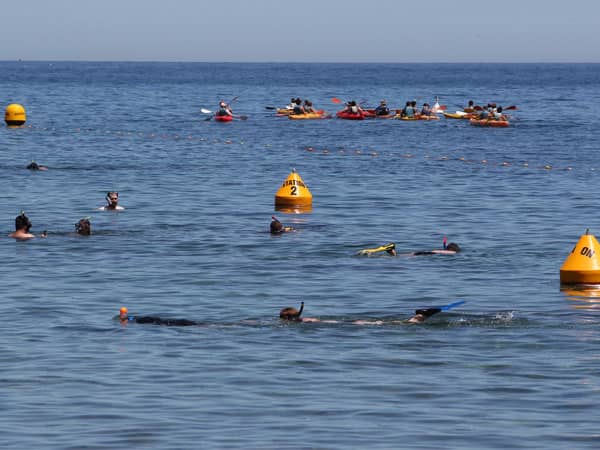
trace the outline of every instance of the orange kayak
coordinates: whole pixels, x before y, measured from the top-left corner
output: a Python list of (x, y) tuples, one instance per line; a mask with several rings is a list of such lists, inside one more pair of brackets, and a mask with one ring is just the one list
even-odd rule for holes
[(470, 119), (469, 121), (471, 125), (475, 126), (488, 127), (509, 127), (510, 123), (506, 120), (492, 120), (484, 119), (480, 120), (476, 119)]

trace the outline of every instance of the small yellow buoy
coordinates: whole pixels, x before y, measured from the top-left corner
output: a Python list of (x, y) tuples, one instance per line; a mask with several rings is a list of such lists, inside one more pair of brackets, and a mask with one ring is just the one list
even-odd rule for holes
[(564, 285), (593, 284), (600, 284), (600, 245), (594, 236), (590, 234), (588, 229), (586, 232), (579, 240), (563, 264), (560, 270), (560, 282)]
[(6, 107), (5, 114), (5, 121), (8, 126), (19, 126), (23, 125), (26, 121), (26, 114), (25, 110), (23, 106), (19, 104), (11, 104)]
[(299, 174), (293, 169), (292, 171), (275, 194), (275, 206), (279, 208), (311, 207), (312, 203), (312, 195), (308, 188), (303, 181)]

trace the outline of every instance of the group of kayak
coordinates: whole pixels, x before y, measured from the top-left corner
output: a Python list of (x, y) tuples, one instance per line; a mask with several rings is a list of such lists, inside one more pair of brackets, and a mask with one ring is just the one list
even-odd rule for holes
[(505, 109), (501, 106), (496, 105), (496, 103), (489, 103), (484, 107), (479, 105), (475, 105), (471, 99), (466, 107), (461, 111), (453, 113), (444, 112), (443, 116), (449, 119), (458, 119), (469, 120), (470, 124), (475, 126), (496, 127), (508, 127), (510, 123), (507, 115), (504, 114), (503, 110), (517, 110), (516, 106), (510, 106)]
[[(379, 106), (373, 109), (364, 108), (354, 100), (346, 102), (343, 109), (336, 113), (336, 117), (347, 120), (382, 119), (395, 119), (407, 121), (428, 120), (439, 120), (441, 114), (448, 119), (468, 119), (471, 125), (490, 127), (506, 127), (510, 125), (508, 118), (503, 111), (518, 108), (514, 106), (510, 106), (504, 109), (494, 103), (488, 103), (485, 107), (477, 105), (472, 100), (461, 110), (452, 113), (446, 111), (446, 105), (439, 105), (437, 98), (433, 106), (425, 102), (419, 109), (415, 100), (407, 101), (403, 109), (389, 109), (386, 100), (381, 100)], [(332, 118), (323, 109), (317, 110), (309, 99), (292, 98), (289, 104), (283, 108), (267, 107), (267, 109), (276, 109), (276, 115), (287, 117), (292, 120), (304, 120)], [(235, 117), (245, 121), (246, 116), (234, 116), (230, 104), (222, 101), (215, 113), (203, 109), (202, 113), (214, 114), (206, 120), (213, 118), (215, 121), (226, 122), (232, 121)], [(332, 103), (343, 103), (340, 99), (333, 98)]]

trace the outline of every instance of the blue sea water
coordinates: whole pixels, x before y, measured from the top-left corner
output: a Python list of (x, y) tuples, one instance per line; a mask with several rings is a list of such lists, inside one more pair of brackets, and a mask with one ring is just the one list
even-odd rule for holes
[[(600, 65), (474, 64), (404, 65), (1, 62), (0, 100), (25, 105), (28, 117), (25, 128), (0, 128), (0, 253), (0, 312), (4, 319), (0, 331), (0, 434), (3, 449), (213, 448), (426, 449), (594, 449), (599, 447), (600, 365), (600, 296), (559, 289), (559, 268), (585, 229), (598, 233)], [(453, 111), (470, 100), (518, 106), (509, 129), (476, 128), (459, 119), (430, 122), (318, 120), (294, 121), (274, 116), (265, 106), (282, 106), (294, 95), (311, 99), (315, 105), (335, 113), (332, 97), (375, 104), (382, 98), (400, 108), (407, 99), (433, 102), (436, 96)], [(273, 196), (293, 167), (300, 173), (314, 196), (312, 212), (299, 214), (274, 211)], [(394, 241), (399, 252), (439, 248), (445, 235), (464, 249), (455, 257), (355, 257), (357, 250)], [(120, 323), (113, 317), (126, 305), (132, 314), (197, 319), (203, 327), (169, 327)], [(467, 303), (418, 326), (393, 323), (420, 308), (460, 300)], [(234, 110), (249, 119), (225, 124), (206, 121), (200, 110), (235, 97)], [(305, 315), (339, 321), (335, 324), (283, 324), (277, 318), (279, 309), (305, 301)], [(48, 230), (49, 238), (17, 243), (7, 237), (21, 209), (32, 219), (34, 233)], [(108, 190), (119, 190), (123, 213), (98, 212)], [(274, 237), (267, 232), (272, 213), (299, 231)], [(94, 234), (86, 239), (73, 234), (75, 222), (90, 215)], [(50, 168), (46, 173), (23, 169), (32, 158)], [(382, 325), (354, 325), (358, 319), (383, 319)]]

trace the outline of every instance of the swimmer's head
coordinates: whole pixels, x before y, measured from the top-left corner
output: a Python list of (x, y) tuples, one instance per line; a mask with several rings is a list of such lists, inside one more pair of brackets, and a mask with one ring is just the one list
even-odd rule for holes
[(446, 246), (446, 250), (453, 251), (458, 253), (461, 250), (458, 244), (451, 242)]
[(82, 218), (75, 226), (76, 232), (81, 235), (85, 235), (87, 236), (91, 235), (91, 223), (89, 219), (87, 218)]
[(304, 305), (304, 302), (301, 302), (301, 306), (299, 310), (295, 308), (291, 307), (286, 307), (281, 310), (279, 315), (280, 319), (290, 321), (300, 321), (301, 319), (300, 317), (302, 313)]
[(387, 245), (386, 252), (391, 255), (394, 256), (396, 256), (395, 243), (391, 243)]
[(117, 205), (119, 196), (119, 193), (115, 191), (109, 191), (106, 196), (106, 199), (110, 206), (111, 205)]
[(470, 107), (472, 107), (474, 105), (474, 101), (473, 100), (469, 100), (468, 105)]
[(128, 318), (128, 309), (125, 307), (121, 307), (119, 313), (119, 318), (122, 320), (127, 320)]
[(38, 164), (33, 160), (31, 162), (26, 168), (30, 170), (40, 170), (40, 168)]
[(20, 212), (22, 213), (16, 217), (15, 220), (15, 230), (24, 230), (28, 233), (32, 225), (31, 222), (24, 212)]
[(281, 222), (273, 216), (272, 217), (272, 221), (270, 225), (270, 232), (273, 234), (283, 233), (284, 228)]

